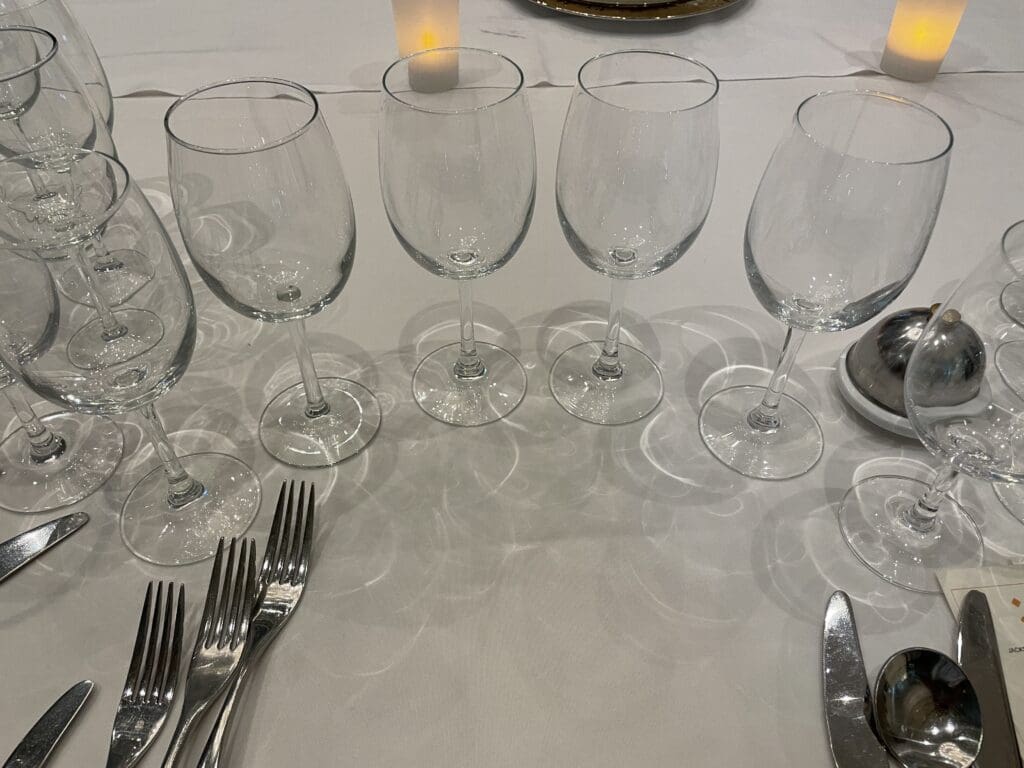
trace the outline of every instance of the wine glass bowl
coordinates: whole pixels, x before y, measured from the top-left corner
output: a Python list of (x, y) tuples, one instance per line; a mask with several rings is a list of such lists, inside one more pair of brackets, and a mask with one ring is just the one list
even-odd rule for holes
[(288, 322), (298, 353), (302, 381), (273, 397), (259, 421), (261, 441), (270, 453), (285, 463), (304, 467), (327, 466), (355, 455), (368, 445), (379, 428), (381, 417), (376, 397), (362, 385), (344, 378), (317, 378), (302, 320), (322, 311), (341, 293), (352, 271), (356, 245), (356, 223), (351, 197), (333, 142), (314, 95), (299, 84), (269, 78), (226, 81), (197, 89), (176, 101), (165, 116), (171, 196), (185, 245), (200, 275), (216, 296), (237, 313), (265, 322)]
[(536, 157), (532, 124), (519, 67), (501, 54), (472, 48), (444, 48), (415, 54), (394, 62), (384, 74), (379, 149), (381, 184), (385, 210), (397, 239), (414, 261), (432, 274), (458, 281), (461, 312), (461, 342), (436, 349), (421, 361), (412, 377), (415, 400), (432, 417), (453, 425), (478, 426), (503, 418), (521, 402), (526, 390), (526, 371), (512, 354), (496, 345), (475, 342), (470, 280), (488, 275), (505, 265), (519, 249), (532, 220), (536, 187)]
[(695, 243), (709, 212), (716, 181), (719, 143), (717, 115), (718, 80), (711, 70), (695, 60), (664, 51), (626, 50), (599, 55), (582, 65), (563, 129), (556, 178), (556, 209), (565, 238), (576, 256), (590, 268), (612, 279), (613, 295), (605, 342), (583, 342), (561, 353), (548, 377), (553, 395), (562, 407), (578, 418), (600, 424), (623, 424), (645, 417), (659, 404), (664, 390), (658, 365), (641, 351), (618, 341), (625, 281), (653, 276), (673, 265)]
[[(35, 154), (0, 161), (0, 191), (33, 188), (43, 193), (53, 187), (65, 189), (76, 204), (70, 207), (70, 226), (67, 216), (28, 216), (23, 208), (7, 204), (0, 192), (0, 257), (5, 275), (26, 262), (47, 280), (13, 277), (11, 299), (0, 305), (0, 359), (36, 393), (80, 413), (119, 414), (138, 410), (164, 464), (141, 479), (126, 498), (121, 517), (121, 534), (130, 550), (143, 559), (160, 564), (183, 564), (211, 557), (220, 538), (243, 533), (259, 510), (260, 481), (245, 464), (225, 454), (199, 453), (179, 458), (173, 453), (153, 404), (182, 378), (193, 353), (196, 333), (195, 305), (186, 274), (163, 226), (124, 168), (114, 157), (78, 148), (67, 171), (53, 171)], [(104, 227), (132, 233), (132, 245), (147, 255), (153, 267), (153, 277), (133, 296), (131, 305), (111, 309), (97, 289), (94, 309), (73, 301), (55, 288), (56, 278), (75, 258), (83, 271), (91, 268), (82, 253)], [(127, 331), (105, 342), (121, 351), (81, 363), (79, 340), (91, 326), (102, 331), (127, 325)], [(154, 319), (160, 331), (133, 348), (120, 343), (134, 335), (135, 318)], [(43, 344), (50, 326), (57, 328), (53, 341)], [(82, 325), (82, 315), (97, 316)], [(21, 239), (26, 230), (35, 236)]]
[(739, 473), (759, 479), (785, 479), (802, 475), (814, 467), (823, 453), (823, 435), (815, 417), (801, 402), (783, 392), (804, 334), (847, 330), (875, 316), (901, 293), (917, 269), (928, 244), (942, 200), (953, 139), (949, 126), (935, 113), (907, 99), (871, 91), (822, 92), (805, 100), (796, 111), (792, 132), (779, 143), (763, 175), (749, 213), (744, 240), (745, 271), (754, 294), (765, 309), (789, 328), (779, 362), (767, 387), (735, 386), (715, 394), (703, 404), (699, 422), (701, 437), (712, 454)]

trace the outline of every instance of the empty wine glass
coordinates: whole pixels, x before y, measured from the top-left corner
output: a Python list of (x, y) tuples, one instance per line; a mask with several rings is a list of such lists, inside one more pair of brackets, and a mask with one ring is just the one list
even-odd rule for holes
[(717, 111), (718, 79), (712, 71), (698, 61), (664, 51), (626, 50), (599, 55), (582, 65), (562, 133), (556, 179), (556, 203), (562, 230), (573, 251), (588, 267), (611, 278), (611, 300), (605, 340), (580, 343), (562, 353), (551, 368), (550, 385), (554, 397), (565, 410), (583, 420), (601, 424), (624, 424), (643, 418), (656, 408), (663, 396), (662, 375), (656, 363), (642, 351), (619, 341), (626, 281), (653, 276), (673, 265), (694, 243), (710, 210), (716, 179), (719, 150)]
[[(119, 464), (123, 449), (123, 437), (117, 425), (107, 418), (65, 411), (39, 417), (5, 365), (0, 362), (0, 388), (22, 425), (0, 442), (0, 507), (12, 511), (27, 513), (45, 512), (72, 504), (91, 494), (107, 480)], [(17, 259), (6, 264), (0, 287), (0, 302), (16, 301), (15, 294), (36, 279), (41, 283), (31, 290), (44, 292), (53, 288), (46, 270), (26, 259)], [(52, 317), (53, 301), (30, 305), (25, 311), (42, 314), (29, 322), (48, 331), (36, 342), (41, 349), (22, 351), (27, 356), (38, 354), (54, 340), (56, 325), (47, 326), (46, 321)]]
[(247, 79), (208, 85), (178, 99), (165, 115), (171, 193), (180, 230), (193, 262), (213, 293), (241, 315), (268, 322), (287, 323), (296, 349), (302, 381), (275, 395), (260, 419), (260, 436), (266, 449), (282, 462), (301, 467), (326, 467), (361, 452), (377, 433), (382, 415), (375, 395), (360, 384), (344, 378), (318, 377), (306, 336), (304, 319), (322, 311), (339, 295), (350, 275), (355, 255), (356, 229), (351, 197), (335, 147), (314, 95), (301, 85), (277, 79)]
[(763, 175), (749, 213), (744, 242), (746, 273), (754, 294), (768, 312), (788, 326), (780, 359), (767, 387), (737, 386), (719, 391), (705, 402), (699, 418), (700, 435), (711, 453), (738, 473), (761, 479), (786, 479), (806, 473), (818, 462), (823, 450), (822, 430), (809, 409), (783, 391), (805, 333), (843, 331), (872, 318), (900, 294), (916, 270), (929, 241), (943, 195), (953, 137), (942, 117), (910, 100), (873, 91), (823, 92), (804, 101), (796, 111), (792, 133), (779, 143)]
[[(154, 277), (133, 297), (132, 306), (106, 310), (115, 323), (132, 312), (146, 312), (160, 319), (160, 339), (129, 356), (112, 357), (104, 364), (80, 365), (73, 353), (72, 339), (81, 329), (80, 314), (93, 312), (38, 280), (21, 280), (9, 301), (0, 302), (0, 359), (40, 396), (86, 414), (118, 414), (136, 410), (163, 466), (144, 476), (126, 498), (121, 515), (121, 534), (128, 548), (140, 558), (162, 565), (185, 564), (212, 556), (220, 539), (244, 533), (259, 510), (260, 488), (258, 477), (241, 461), (218, 452), (176, 457), (154, 408), (154, 401), (178, 382), (191, 359), (196, 337), (194, 301), (184, 269), (161, 223), (122, 165), (112, 157), (86, 150), (76, 150), (66, 171), (57, 172), (47, 169), (38, 155), (21, 156), (0, 162), (0, 191), (30, 189), (53, 194), (73, 194), (77, 204), (54, 208), (60, 215), (46, 216), (35, 210), (0, 203), (0, 270), (7, 275), (12, 265), (27, 260), (53, 277), (72, 259), (81, 259), (81, 244), (87, 244), (101, 224), (121, 229), (125, 241), (148, 255), (154, 266)], [(98, 305), (103, 305), (102, 293), (96, 294)]]
[(62, 0), (0, 0), (0, 26), (33, 26), (46, 30), (55, 36), (58, 41), (62, 57), (70, 69), (77, 74), (108, 127), (113, 128), (113, 101), (107, 77), (89, 36)]
[(392, 63), (384, 74), (379, 139), (380, 178), (385, 211), (400, 243), (415, 261), (432, 274), (458, 281), (460, 305), (460, 341), (434, 350), (421, 361), (413, 374), (413, 394), (420, 407), (434, 418), (453, 425), (476, 426), (502, 419), (522, 401), (526, 390), (526, 372), (514, 355), (497, 345), (476, 341), (470, 281), (496, 271), (511, 259), (523, 241), (532, 218), (537, 180), (533, 127), (519, 66), (499, 53), (471, 48), (443, 48), (417, 53)]
[(1016, 484), (1024, 483), (1024, 400), (994, 365), (1004, 346), (1024, 344), (1024, 327), (1005, 315), (999, 297), (1015, 273), (997, 247), (974, 268), (935, 314), (915, 346), (905, 374), (905, 400), (909, 421), (925, 447), (945, 464), (929, 483), (901, 476), (871, 477), (854, 485), (845, 496), (838, 516), (843, 536), (855, 555), (870, 569), (889, 582), (919, 592), (940, 592), (934, 571), (945, 568), (974, 567), (983, 562), (983, 540), (977, 526), (962, 506), (947, 494), (960, 472), (982, 480)]

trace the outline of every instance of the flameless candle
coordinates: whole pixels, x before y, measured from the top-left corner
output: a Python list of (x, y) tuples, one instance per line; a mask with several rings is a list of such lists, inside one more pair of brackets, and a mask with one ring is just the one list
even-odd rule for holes
[[(399, 54), (403, 57), (421, 51), (459, 45), (459, 0), (392, 0)], [(458, 80), (458, 54), (452, 51), (439, 52), (420, 56), (410, 63), (409, 74), (411, 87), (421, 92), (436, 92), (454, 87)]]
[(913, 81), (929, 80), (935, 77), (949, 48), (968, 0), (897, 0), (884, 54), (881, 61), (881, 69), (888, 74), (901, 79)]

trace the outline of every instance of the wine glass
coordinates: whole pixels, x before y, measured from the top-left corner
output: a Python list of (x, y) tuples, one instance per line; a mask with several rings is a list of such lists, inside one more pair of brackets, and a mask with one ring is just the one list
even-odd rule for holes
[(47, 30), (58, 40), (62, 57), (69, 68), (78, 75), (109, 129), (113, 128), (113, 101), (107, 77), (99, 58), (87, 33), (62, 0), (0, 0), (0, 25), (7, 26), (27, 25)]
[(355, 218), (348, 186), (332, 139), (315, 96), (301, 85), (277, 79), (244, 79), (205, 86), (176, 100), (165, 116), (170, 186), (176, 217), (187, 249), (203, 280), (220, 299), (242, 315), (271, 323), (287, 323), (296, 349), (302, 381), (277, 394), (265, 408), (260, 421), (260, 437), (266, 449), (277, 459), (298, 467), (326, 467), (361, 452), (377, 433), (382, 415), (375, 395), (357, 382), (337, 377), (318, 377), (306, 336), (304, 319), (322, 311), (340, 294), (352, 270), (356, 241)]
[[(64, 411), (39, 418), (4, 363), (0, 363), (0, 388), (22, 425), (0, 442), (0, 508), (23, 513), (39, 513), (67, 506), (91, 494), (108, 479), (120, 462), (123, 449), (123, 438), (118, 426), (106, 418)], [(0, 303), (16, 301), (15, 294), (35, 280), (40, 283), (30, 290), (42, 293), (53, 288), (48, 272), (29, 260), (20, 259), (7, 262), (0, 286)], [(47, 325), (54, 304), (52, 300), (30, 305), (25, 311), (40, 315), (28, 321), (46, 330), (37, 343), (39, 350), (25, 350), (26, 355), (37, 354), (52, 342), (57, 330), (55, 324)]]
[(805, 334), (846, 330), (875, 316), (904, 290), (924, 254), (941, 204), (953, 140), (949, 127), (939, 115), (907, 99), (871, 91), (822, 92), (805, 100), (796, 111), (792, 132), (778, 144), (761, 180), (748, 216), (744, 245), (746, 273), (755, 296), (769, 313), (788, 326), (779, 362), (766, 387), (734, 386), (715, 393), (703, 405), (699, 420), (701, 438), (713, 455), (740, 474), (761, 479), (786, 479), (806, 473), (818, 462), (823, 450), (823, 434), (815, 418), (805, 406), (783, 391)]
[(597, 55), (581, 67), (562, 133), (556, 179), (556, 205), (563, 232), (572, 250), (588, 267), (611, 278), (611, 300), (605, 340), (579, 343), (562, 353), (551, 367), (550, 384), (554, 397), (565, 410), (584, 421), (609, 425), (631, 423), (651, 413), (662, 400), (663, 386), (659, 365), (643, 352), (619, 341), (626, 281), (649, 277), (671, 267), (694, 243), (710, 210), (716, 179), (719, 150), (717, 110), (718, 79), (710, 69), (698, 61), (664, 51), (627, 50)]
[[(80, 332), (79, 314), (93, 312), (38, 280), (20, 280), (11, 300), (0, 303), (0, 359), (40, 396), (84, 413), (115, 414), (137, 411), (163, 465), (142, 478), (125, 500), (120, 521), (122, 537), (130, 550), (144, 560), (163, 565), (180, 565), (212, 557), (219, 540), (244, 533), (259, 510), (260, 488), (258, 477), (241, 461), (218, 452), (176, 457), (153, 404), (181, 378), (192, 356), (196, 335), (195, 306), (185, 271), (161, 223), (122, 165), (110, 156), (87, 150), (74, 150), (65, 171), (52, 171), (38, 155), (21, 156), (0, 162), (0, 191), (19, 199), (18, 190), (74, 195), (75, 205), (55, 206), (52, 217), (6, 203), (7, 196), (0, 197), (0, 269), (6, 275), (12, 264), (28, 260), (54, 277), (74, 258), (85, 271), (81, 251), (102, 225), (119, 228), (126, 240), (147, 254), (154, 266), (154, 277), (133, 297), (132, 306), (106, 311), (115, 323), (132, 312), (146, 312), (160, 319), (160, 340), (124, 358), (112, 357), (104, 364), (80, 365), (72, 351), (74, 335)], [(55, 331), (52, 343), (43, 343), (53, 327)], [(96, 293), (97, 304), (103, 306), (102, 293)]]
[[(32, 151), (48, 169), (63, 170), (75, 148), (92, 149), (117, 156), (107, 124), (84, 86), (59, 51), (57, 39), (49, 32), (33, 26), (0, 27), (0, 155), (8, 157)], [(108, 305), (116, 306), (126, 301), (150, 279), (153, 268), (147, 257), (136, 249), (122, 247), (116, 242), (108, 249), (98, 237), (90, 257), (92, 269), (88, 276), (93, 283), (102, 286)], [(93, 307), (92, 290), (77, 267), (59, 274), (59, 289), (73, 300)], [(73, 202), (65, 196), (52, 202)]]
[(497, 345), (475, 341), (471, 281), (495, 271), (508, 262), (521, 245), (531, 222), (536, 190), (536, 161), (533, 127), (519, 66), (497, 52), (468, 48), (442, 48), (413, 54), (391, 64), (384, 74), (379, 139), (380, 178), (384, 205), (393, 230), (407, 253), (428, 272), (458, 282), (460, 306), (460, 341), (432, 351), (417, 365), (412, 381), (415, 400), (428, 415), (451, 425), (478, 426), (504, 418), (522, 401), (526, 390), (526, 372), (514, 355)]
[(977, 526), (962, 506), (946, 493), (961, 472), (982, 480), (1016, 484), (1024, 483), (1024, 403), (1014, 382), (1007, 381), (995, 363), (1004, 347), (1024, 343), (1024, 327), (1005, 315), (999, 297), (1015, 272), (998, 248), (980, 261), (935, 314), (914, 347), (905, 375), (905, 400), (909, 421), (926, 448), (944, 463), (930, 483), (899, 476), (872, 477), (853, 486), (845, 496), (838, 516), (843, 536), (855, 555), (870, 569), (889, 582), (914, 591), (939, 593), (936, 569), (980, 566), (983, 560), (983, 540)]

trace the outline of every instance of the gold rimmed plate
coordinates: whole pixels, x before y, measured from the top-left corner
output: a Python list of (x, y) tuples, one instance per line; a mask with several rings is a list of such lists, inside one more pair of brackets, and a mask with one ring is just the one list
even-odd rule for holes
[(681, 19), (719, 11), (744, 1), (742, 0), (672, 0), (655, 2), (640, 0), (615, 0), (607, 2), (580, 0), (528, 0), (535, 4), (558, 12), (587, 18), (628, 21), (661, 21)]

